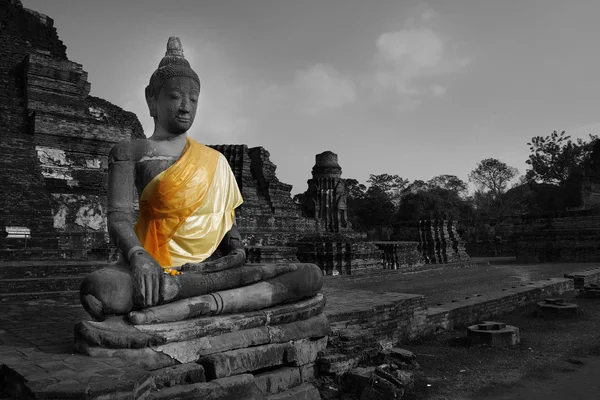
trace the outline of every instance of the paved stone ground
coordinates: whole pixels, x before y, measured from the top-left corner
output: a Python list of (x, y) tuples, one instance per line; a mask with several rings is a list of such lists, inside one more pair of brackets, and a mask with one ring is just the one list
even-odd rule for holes
[[(106, 393), (111, 390), (143, 390), (149, 379), (144, 371), (115, 359), (94, 359), (72, 353), (73, 325), (80, 320), (88, 318), (83, 308), (72, 300), (44, 300), (20, 302), (8, 301), (0, 302), (0, 364), (5, 363), (16, 367), (17, 372), (49, 391), (63, 389), (66, 381), (74, 390), (88, 395)], [(523, 266), (511, 260), (498, 260), (487, 267), (472, 267), (432, 270), (409, 274), (397, 274), (376, 278), (342, 279), (336, 281), (334, 277), (325, 279), (324, 293), (328, 296), (327, 314), (356, 311), (397, 300), (400, 292), (428, 295), (430, 303), (438, 302), (448, 294), (481, 292), (500, 289), (505, 284), (540, 279), (550, 276), (562, 277), (565, 272), (581, 271), (593, 268), (597, 264), (554, 264)]]
[(431, 269), (404, 274), (369, 277), (362, 277), (335, 279), (339, 277), (325, 277), (325, 287), (348, 290), (352, 291), (357, 290), (370, 291), (378, 293), (388, 292), (426, 295), (426, 303), (431, 305), (449, 302), (456, 299), (463, 299), (468, 296), (496, 291), (513, 286), (554, 277), (562, 277), (565, 273), (583, 271), (599, 267), (600, 263), (564, 263), (528, 264), (518, 263), (513, 257), (485, 258), (490, 261), (490, 265), (464, 266), (457, 267), (445, 265), (433, 266)]

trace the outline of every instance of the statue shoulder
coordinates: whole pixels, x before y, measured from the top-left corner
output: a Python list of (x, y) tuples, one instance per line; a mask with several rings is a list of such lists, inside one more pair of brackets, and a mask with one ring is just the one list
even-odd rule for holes
[(109, 154), (109, 162), (120, 161), (128, 161), (135, 162), (139, 161), (148, 150), (149, 144), (147, 139), (135, 139), (137, 140), (125, 141), (117, 144), (113, 146)]

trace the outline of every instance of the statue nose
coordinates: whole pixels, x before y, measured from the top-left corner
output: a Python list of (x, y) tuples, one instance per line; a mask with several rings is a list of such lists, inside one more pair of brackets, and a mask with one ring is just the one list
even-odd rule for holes
[(190, 100), (186, 98), (184, 98), (181, 102), (179, 109), (183, 112), (190, 112)]

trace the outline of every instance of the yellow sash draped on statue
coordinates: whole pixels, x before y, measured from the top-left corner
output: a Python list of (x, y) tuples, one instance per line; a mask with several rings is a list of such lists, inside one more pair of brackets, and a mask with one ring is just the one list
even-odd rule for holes
[(233, 174), (225, 157), (220, 153), (187, 137), (186, 147), (179, 160), (170, 167), (156, 176), (144, 189), (140, 198), (140, 215), (134, 229), (143, 247), (164, 268), (183, 265), (188, 262), (201, 262), (208, 258), (215, 250), (224, 236), (233, 226), (235, 216), (234, 211), (243, 201)]

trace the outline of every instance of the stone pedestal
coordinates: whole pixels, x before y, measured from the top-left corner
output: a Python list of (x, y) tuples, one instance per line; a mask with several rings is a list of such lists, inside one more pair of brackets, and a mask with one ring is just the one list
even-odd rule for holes
[(564, 302), (563, 298), (548, 298), (544, 300), (546, 301), (536, 303), (538, 304), (537, 315), (544, 318), (563, 317), (575, 317), (578, 313), (578, 305), (571, 303)]
[(511, 347), (520, 343), (520, 338), (519, 329), (516, 327), (497, 322), (485, 321), (479, 324), (472, 325), (467, 328), (467, 336), (471, 341), (472, 344), (484, 344), (497, 347)]
[(100, 322), (86, 321), (78, 323), (75, 328), (75, 350), (94, 357), (118, 357), (138, 365), (160, 377), (161, 382), (176, 382), (182, 379), (175, 369), (179, 369), (193, 378), (194, 382), (168, 388), (166, 383), (156, 397), (165, 399), (189, 396), (210, 399), (230, 398), (253, 399), (282, 395), (291, 390), (306, 392), (307, 399), (317, 399), (309, 386), (301, 386), (314, 380), (318, 371), (315, 364), (318, 356), (325, 350), (330, 329), (326, 316), (322, 312), (326, 302), (324, 296), (319, 294), (311, 298), (249, 313), (196, 318), (177, 322), (140, 325), (131, 325), (122, 317)]

